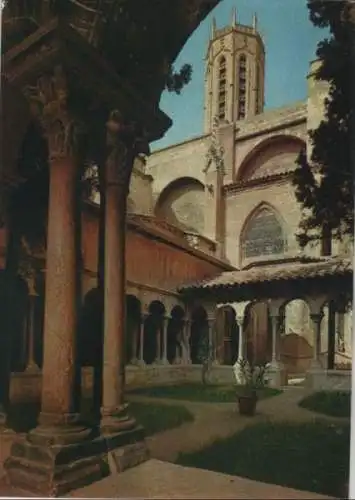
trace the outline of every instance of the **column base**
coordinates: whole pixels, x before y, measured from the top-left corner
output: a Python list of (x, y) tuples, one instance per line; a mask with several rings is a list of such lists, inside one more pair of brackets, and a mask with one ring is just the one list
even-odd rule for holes
[(324, 370), (324, 369), (319, 359), (312, 359), (312, 360), (310, 364), (309, 370), (311, 371), (315, 371)]
[(49, 441), (34, 444), (31, 433), (20, 441), (13, 443), (10, 455), (6, 460), (4, 464), (8, 482), (13, 487), (18, 488), (28, 493), (36, 494), (46, 497), (55, 497), (62, 496), (75, 489), (80, 488), (136, 465), (148, 459), (148, 451), (144, 439), (144, 432), (142, 428), (137, 427), (131, 430), (109, 435), (97, 435), (81, 442), (69, 444), (53, 444)]
[(268, 386), (274, 388), (279, 388), (287, 385), (287, 376), (286, 371), (282, 363), (273, 360), (267, 370), (267, 374), (268, 380), (269, 381)]

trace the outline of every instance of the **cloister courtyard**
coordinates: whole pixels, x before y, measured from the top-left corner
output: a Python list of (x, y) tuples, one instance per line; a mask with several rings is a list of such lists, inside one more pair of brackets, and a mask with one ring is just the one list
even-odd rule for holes
[[(128, 389), (126, 396), (130, 404), (130, 412), (145, 428), (150, 460), (117, 476), (111, 476), (96, 483), (70, 493), (70, 497), (134, 497), (155, 498), (163, 496), (171, 498), (338, 498), (346, 493), (349, 466), (350, 392), (314, 392), (297, 385), (279, 389), (266, 388), (260, 391), (256, 415), (252, 417), (241, 416), (238, 412), (235, 386), (210, 384), (204, 386), (199, 382), (186, 382), (181, 384), (139, 387)], [(34, 402), (13, 404), (8, 426), (20, 436), (35, 426), (39, 406)], [(92, 395), (84, 393), (81, 408), (84, 418), (91, 419)], [(5, 456), (15, 435), (10, 429), (1, 439), (1, 453)], [(22, 493), (3, 484), (0, 495), (13, 495)]]

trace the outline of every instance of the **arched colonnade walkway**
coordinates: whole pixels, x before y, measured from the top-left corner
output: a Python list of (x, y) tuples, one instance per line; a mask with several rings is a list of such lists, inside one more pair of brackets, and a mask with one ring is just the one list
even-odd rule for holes
[(349, 258), (330, 257), (317, 260), (303, 260), (265, 265), (236, 272), (227, 273), (201, 285), (194, 285), (180, 289), (186, 300), (204, 303), (210, 317), (215, 313), (214, 340), (215, 364), (233, 363), (234, 359), (243, 358), (254, 364), (269, 363), (269, 371), (272, 384), (278, 386), (287, 383), (287, 375), (325, 373), (330, 376), (335, 368), (348, 368), (351, 361), (351, 356), (346, 364), (346, 343), (351, 345), (351, 338), (346, 338), (345, 323), (348, 322), (349, 332), (352, 313), (352, 264)]

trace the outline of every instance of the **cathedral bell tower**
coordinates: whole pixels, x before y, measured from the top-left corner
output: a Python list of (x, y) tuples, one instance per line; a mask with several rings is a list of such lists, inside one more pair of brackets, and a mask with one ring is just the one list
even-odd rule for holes
[(206, 57), (205, 87), (204, 132), (208, 133), (212, 131), (213, 118), (216, 116), (221, 124), (224, 122), (231, 123), (249, 118), (263, 112), (264, 104), (265, 49), (261, 36), (258, 31), (256, 14), (253, 18), (252, 26), (243, 25), (238, 23), (236, 9), (233, 9), (231, 23), (230, 25), (221, 29), (217, 29), (215, 18), (212, 22), (211, 34)]

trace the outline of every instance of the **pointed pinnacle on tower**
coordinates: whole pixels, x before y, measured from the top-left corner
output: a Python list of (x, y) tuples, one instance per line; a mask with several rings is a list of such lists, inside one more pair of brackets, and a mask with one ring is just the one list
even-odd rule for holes
[(257, 15), (258, 14), (254, 13), (253, 18), (253, 23), (252, 23), (254, 31), (257, 31), (257, 26), (258, 22)]
[(217, 27), (216, 25), (216, 21), (215, 17), (212, 18), (211, 31), (211, 37), (212, 41), (214, 39), (216, 35), (216, 31)]
[(235, 5), (232, 9), (231, 17), (232, 27), (236, 27), (237, 25), (237, 10)]

